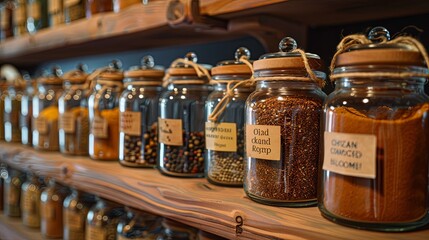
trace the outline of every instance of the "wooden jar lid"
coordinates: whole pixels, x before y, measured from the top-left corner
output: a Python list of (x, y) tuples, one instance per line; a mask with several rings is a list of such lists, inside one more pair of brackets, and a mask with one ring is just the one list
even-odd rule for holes
[(408, 50), (400, 48), (376, 48), (372, 49), (355, 50), (342, 53), (337, 57), (336, 64), (337, 67), (345, 66), (368, 65), (403, 65), (424, 66), (424, 62), (422, 57), (420, 53), (416, 51)]
[(223, 65), (212, 68), (211, 72), (213, 76), (218, 75), (251, 75), (252, 73), (251, 69), (247, 65), (243, 64), (237, 65), (239, 64), (235, 65)]
[(122, 81), (124, 75), (122, 71), (105, 71), (107, 72), (103, 72), (98, 75), (97, 80), (101, 80), (116, 81)]
[(164, 72), (163, 70), (155, 69), (138, 69), (136, 70), (131, 70), (127, 71), (124, 73), (124, 77), (133, 78), (143, 77), (154, 78), (161, 78), (164, 76)]
[[(255, 71), (265, 70), (269, 70), (292, 69), (304, 69), (305, 67), (304, 62), (302, 57), (297, 57), (293, 56), (295, 57), (286, 57), (270, 58), (262, 59), (255, 61), (253, 65)], [(321, 69), (323, 65), (323, 64), (320, 58), (319, 59), (315, 58), (307, 58), (311, 69)]]

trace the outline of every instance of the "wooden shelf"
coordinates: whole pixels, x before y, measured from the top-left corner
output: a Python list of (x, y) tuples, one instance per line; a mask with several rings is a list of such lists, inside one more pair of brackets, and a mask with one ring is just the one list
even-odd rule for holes
[[(344, 227), (333, 223), (323, 218), (316, 207), (304, 208), (284, 208), (268, 206), (256, 203), (248, 199), (241, 188), (228, 188), (211, 185), (204, 179), (193, 179), (173, 178), (164, 176), (154, 169), (138, 169), (122, 167), (118, 162), (93, 161), (86, 157), (68, 157), (52, 152), (37, 152), (31, 148), (16, 144), (0, 143), (0, 158), (9, 165), (24, 170), (30, 170), (42, 176), (50, 176), (68, 185), (126, 205), (148, 211), (158, 215), (169, 217), (212, 233), (231, 239), (360, 239), (416, 239), (426, 240), (429, 235), (429, 229), (406, 233), (383, 233), (360, 230)], [(242, 234), (236, 234), (237, 226), (236, 217), (243, 217)]]
[(41, 240), (43, 239), (41, 234), (38, 228), (30, 228), (23, 225), (22, 222), (21, 218), (13, 218), (5, 216), (0, 210), (0, 239), (5, 240), (19, 239), (22, 240)]

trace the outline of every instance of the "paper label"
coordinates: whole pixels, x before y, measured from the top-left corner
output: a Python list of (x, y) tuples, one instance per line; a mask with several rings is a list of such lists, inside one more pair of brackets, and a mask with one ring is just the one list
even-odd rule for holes
[(281, 143), (281, 130), (280, 126), (264, 125), (246, 125), (246, 152), (248, 157), (256, 158), (260, 159), (280, 161)]
[(103, 228), (99, 228), (92, 226), (91, 227), (88, 223), (87, 225), (86, 232), (86, 240), (105, 240), (106, 238), (106, 234)]
[(120, 131), (128, 135), (137, 136), (141, 136), (141, 114), (142, 113), (138, 112), (125, 111), (120, 113)]
[(323, 169), (329, 171), (344, 175), (351, 176), (375, 179), (376, 177), (376, 146), (377, 144), (375, 135), (363, 134), (335, 133), (337, 132), (324, 132), (324, 158)]
[(75, 231), (83, 231), (84, 225), (83, 216), (79, 214), (69, 210), (66, 210), (64, 220), (65, 218), (65, 226), (67, 226), (70, 230)]
[(205, 138), (206, 148), (210, 150), (229, 152), (237, 152), (237, 140), (236, 123), (223, 123), (205, 122)]
[(37, 1), (33, 1), (27, 4), (27, 12), (29, 15), (29, 17), (31, 17), (36, 20), (40, 19), (41, 17), (41, 6), (39, 2)]
[(159, 136), (159, 142), (162, 143), (169, 145), (178, 146), (183, 146), (183, 137), (182, 120), (180, 119), (164, 119), (158, 118)]
[(108, 124), (107, 120), (99, 116), (95, 116), (93, 121), (91, 129), (91, 133), (97, 138), (107, 138), (108, 136)]
[(33, 119), (35, 120), (34, 124), (34, 128), (37, 130), (40, 135), (44, 135), (48, 133), (48, 124), (45, 118), (41, 117), (37, 117), (39, 118)]
[(75, 133), (75, 124), (76, 120), (75, 116), (76, 115), (71, 112), (66, 112), (62, 114), (61, 113), (59, 120), (59, 128), (64, 130), (65, 133)]

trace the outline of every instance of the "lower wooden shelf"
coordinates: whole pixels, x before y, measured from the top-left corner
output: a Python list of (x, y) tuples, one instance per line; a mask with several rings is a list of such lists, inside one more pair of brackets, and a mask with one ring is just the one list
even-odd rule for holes
[(40, 233), (39, 229), (35, 228), (31, 228), (25, 227), (22, 223), (21, 218), (12, 218), (5, 216), (0, 210), (0, 239), (3, 240), (39, 240), (43, 239), (41, 234)]
[(118, 162), (107, 162), (91, 160), (87, 157), (74, 157), (64, 156), (56, 152), (37, 152), (31, 148), (16, 144), (0, 143), (0, 160), (13, 167), (24, 170), (30, 170), (39, 175), (53, 177), (65, 184), (123, 204), (177, 220), (206, 231), (231, 239), (360, 239), (407, 239), (428, 239), (429, 229), (405, 233), (384, 233), (359, 230), (341, 226), (324, 219), (316, 207), (302, 208), (284, 208), (268, 206), (256, 203), (247, 198), (242, 188), (228, 188), (211, 185), (204, 179), (195, 179), (173, 178), (164, 176), (154, 169), (138, 169), (122, 167)]

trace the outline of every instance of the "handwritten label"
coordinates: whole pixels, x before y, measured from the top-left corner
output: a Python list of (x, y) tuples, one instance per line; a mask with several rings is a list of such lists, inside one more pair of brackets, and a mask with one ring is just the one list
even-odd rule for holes
[(323, 169), (329, 171), (344, 175), (351, 176), (375, 179), (376, 177), (376, 136), (367, 134), (352, 134), (346, 133), (324, 132), (324, 158)]
[(61, 113), (59, 120), (59, 128), (64, 130), (65, 133), (75, 133), (75, 120), (76, 122), (75, 114), (74, 114), (71, 112), (66, 112), (62, 114)]
[(125, 111), (120, 113), (120, 131), (128, 135), (137, 136), (141, 136), (141, 114), (142, 113), (138, 112)]
[(87, 224), (86, 235), (86, 240), (105, 240), (106, 238), (106, 233), (103, 228), (100, 228)]
[(237, 138), (236, 123), (223, 123), (205, 122), (205, 132), (206, 148), (210, 150), (229, 152), (237, 152)]
[(180, 119), (164, 119), (158, 118), (159, 136), (159, 142), (162, 143), (169, 145), (178, 146), (182, 146), (183, 144), (183, 139), (182, 120)]
[(39, 117), (34, 119), (34, 126), (36, 130), (37, 130), (40, 135), (44, 135), (48, 133), (48, 125), (46, 119), (42, 117)]
[(91, 133), (97, 138), (107, 138), (108, 136), (108, 121), (100, 116), (95, 116), (91, 127)]
[(65, 214), (64, 218), (65, 222), (65, 225), (68, 226), (69, 229), (72, 230), (76, 231), (83, 230), (84, 226), (83, 222), (84, 223), (82, 215), (79, 214), (69, 210), (67, 210), (63, 213)]
[(280, 130), (281, 130), (280, 126), (262, 125), (246, 125), (246, 152), (248, 157), (263, 159), (267, 160), (271, 160), (280, 161), (280, 156), (281, 145)]

